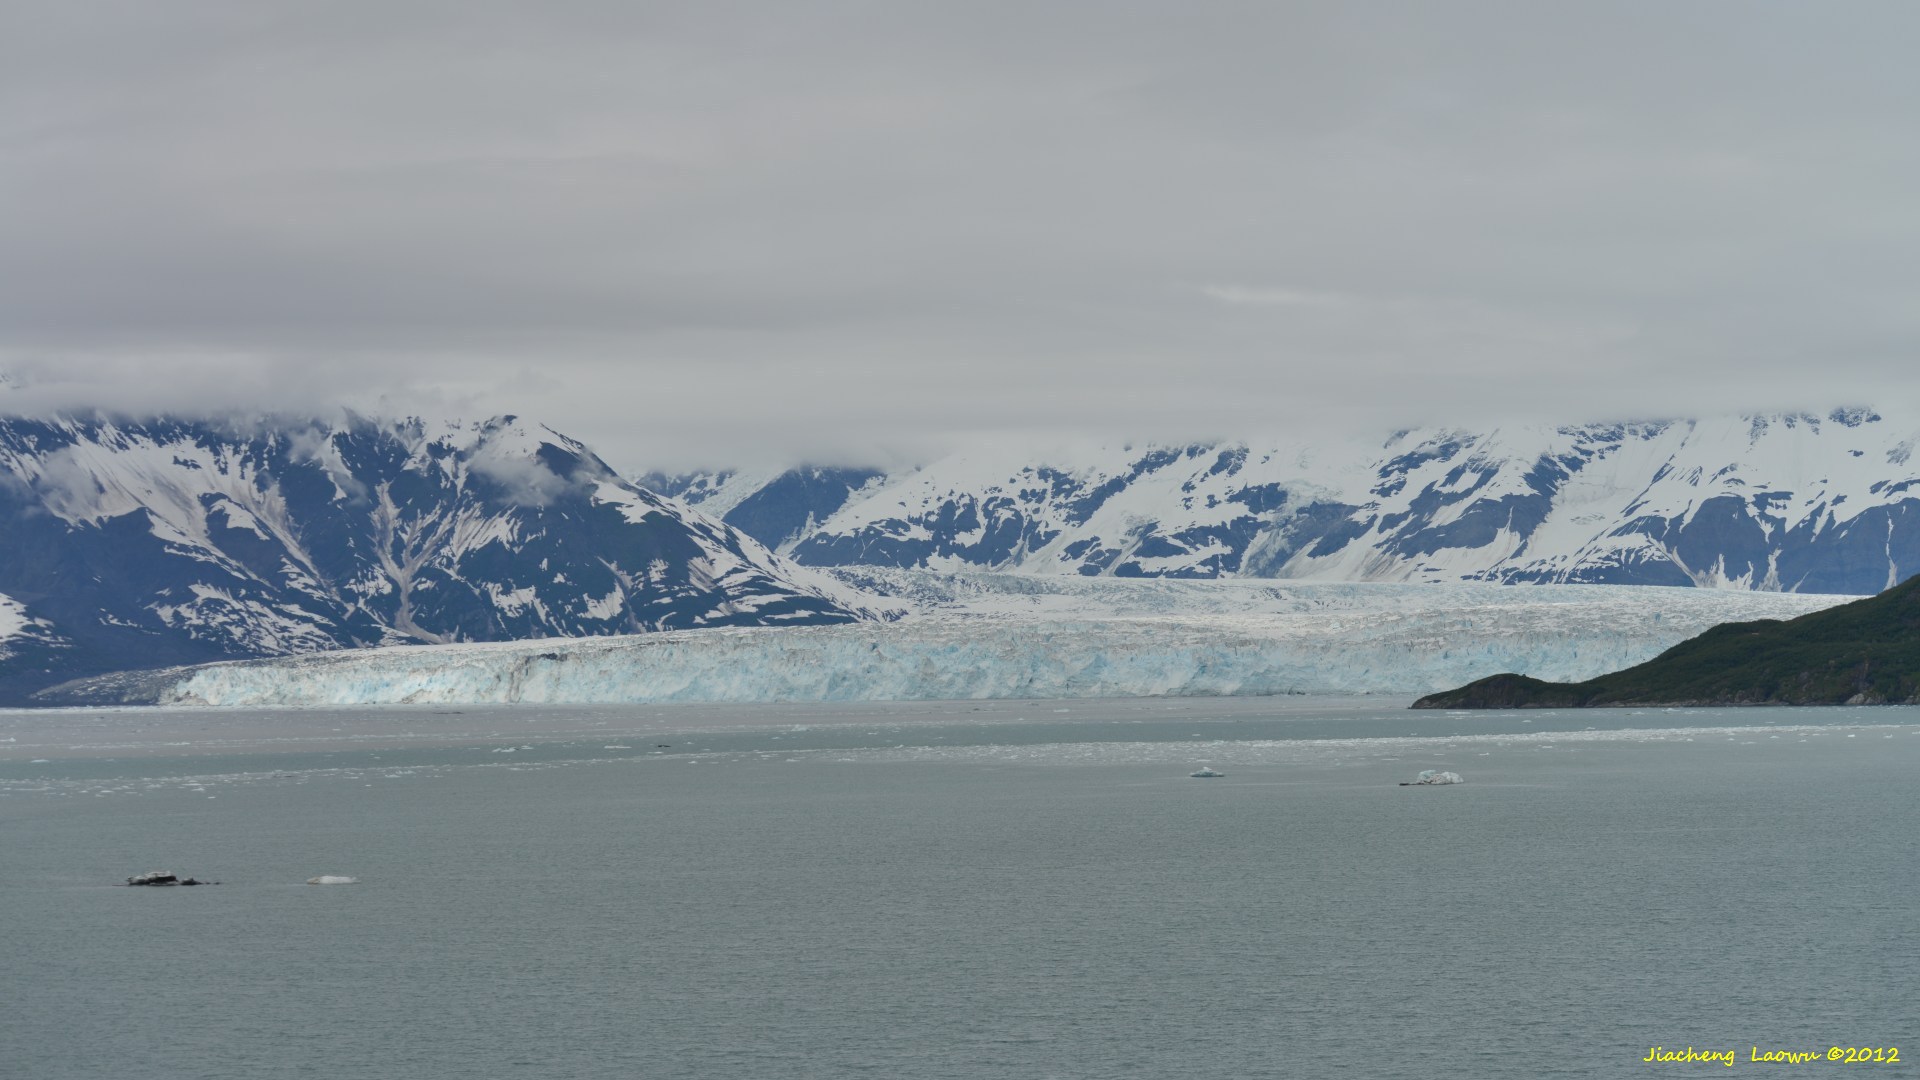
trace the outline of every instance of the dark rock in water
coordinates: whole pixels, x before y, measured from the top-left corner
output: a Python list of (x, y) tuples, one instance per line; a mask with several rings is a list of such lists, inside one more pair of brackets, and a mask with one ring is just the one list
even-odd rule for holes
[(126, 878), (125, 885), (130, 886), (195, 886), (205, 884), (219, 884), (216, 882), (202, 882), (192, 877), (181, 878), (172, 873), (163, 871), (155, 871)]

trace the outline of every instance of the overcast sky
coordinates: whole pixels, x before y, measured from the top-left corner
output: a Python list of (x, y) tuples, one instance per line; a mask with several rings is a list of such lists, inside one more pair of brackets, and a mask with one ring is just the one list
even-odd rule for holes
[(189, 404), (516, 411), (585, 437), (623, 469), (802, 459), (911, 458), (980, 439), (1017, 440), (1068, 431), (1146, 438), (1536, 417), (1563, 420), (1911, 401), (1920, 382), (1920, 6), (1911, 3), (1197, 2), (637, 2), (0, 0), (0, 367), (28, 386), (14, 401), (178, 408)]

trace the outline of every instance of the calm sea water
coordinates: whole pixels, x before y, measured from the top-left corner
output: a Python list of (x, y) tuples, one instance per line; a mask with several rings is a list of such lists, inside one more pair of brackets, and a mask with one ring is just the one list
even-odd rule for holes
[[(1767, 1072), (1911, 1075), (1920, 1056), (1920, 712), (1906, 709), (1445, 715), (1363, 701), (1193, 700), (795, 707), (0, 713), (0, 1077), (590, 1078), (1599, 1077)], [(1901, 1066), (1750, 1064), (1748, 1051), (1838, 1046), (1901, 1046)], [(1653, 1046), (1739, 1051), (1736, 1067), (1644, 1064)], [(218, 888), (133, 890), (109, 885), (150, 868), (220, 880)], [(1435, 790), (1397, 787), (1425, 767), (1460, 771), (1469, 783)], [(306, 887), (320, 873), (359, 877), (351, 886)], [(1227, 777), (1188, 779), (1204, 763)]]

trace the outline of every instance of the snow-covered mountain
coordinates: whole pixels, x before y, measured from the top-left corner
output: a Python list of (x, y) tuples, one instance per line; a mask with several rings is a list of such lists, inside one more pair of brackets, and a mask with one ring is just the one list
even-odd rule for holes
[(1644, 584), (1851, 594), (1874, 593), (1920, 571), (1920, 423), (1867, 410), (1839, 410), (1826, 415), (1739, 416), (1650, 423), (1407, 431), (1374, 441), (1279, 440), (1173, 446), (1087, 446), (1040, 454), (1002, 451), (955, 454), (910, 471), (807, 470), (655, 477), (652, 486), (718, 515), (802, 563), (1153, 577), (1274, 577), (1330, 581)]
[[(1871, 594), (1920, 571), (1920, 424), (1863, 410), (1638, 424), (1411, 431), (1374, 441), (1305, 439), (1175, 446), (1077, 446), (1043, 452), (1028, 447), (959, 453), (912, 470), (814, 468), (623, 480), (577, 441), (509, 416), (477, 424), (268, 418), (224, 421), (0, 418), (0, 698), (16, 700), (38, 685), (97, 672), (408, 643), (482, 642), (725, 627), (779, 627), (890, 618), (910, 602), (880, 568), (1017, 571), (1023, 577), (1271, 578), (1369, 583), (1612, 583), (1836, 594)], [(922, 633), (926, 664), (955, 654), (946, 629)], [(1204, 607), (1218, 597), (1178, 594)]]
[(388, 644), (589, 636), (699, 627), (838, 623), (885, 614), (857, 591), (772, 554), (739, 531), (623, 480), (579, 442), (511, 416), (473, 424), (260, 418), (250, 421), (118, 420), (99, 417), (0, 420), (0, 646), (0, 692), (88, 672)]

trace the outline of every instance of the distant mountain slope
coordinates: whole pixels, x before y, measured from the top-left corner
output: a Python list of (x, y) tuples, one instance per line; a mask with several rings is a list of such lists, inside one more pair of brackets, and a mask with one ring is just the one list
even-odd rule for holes
[(1179, 446), (1090, 446), (1044, 453), (960, 453), (902, 473), (826, 470), (661, 478), (666, 490), (715, 513), (803, 563), (1165, 577), (1257, 576), (1336, 581), (1459, 581), (1649, 584), (1852, 594), (1875, 593), (1920, 571), (1920, 425), (1862, 409), (1824, 415), (1742, 416), (1655, 423), (1401, 432), (1383, 442), (1222, 443)]
[(1497, 675), (1417, 700), (1414, 708), (1558, 708), (1621, 705), (1727, 705), (1920, 704), (1920, 578), (1876, 596), (1786, 621), (1768, 620), (1722, 624), (1677, 645), (1648, 662), (1579, 683), (1552, 683), (1513, 674)]
[(785, 471), (753, 473), (730, 471), (672, 476), (656, 473), (643, 476), (637, 482), (653, 491), (678, 498), (730, 524), (774, 549), (809, 535), (871, 483), (884, 478), (884, 473), (871, 469), (804, 467)]
[(0, 661), (0, 693), (86, 672), (408, 642), (452, 642), (614, 634), (681, 628), (847, 622), (876, 613), (856, 591), (778, 557), (738, 531), (624, 481), (579, 442), (509, 416), (471, 425), (260, 418), (223, 423), (70, 418), (0, 421), (0, 589), (47, 647)]

